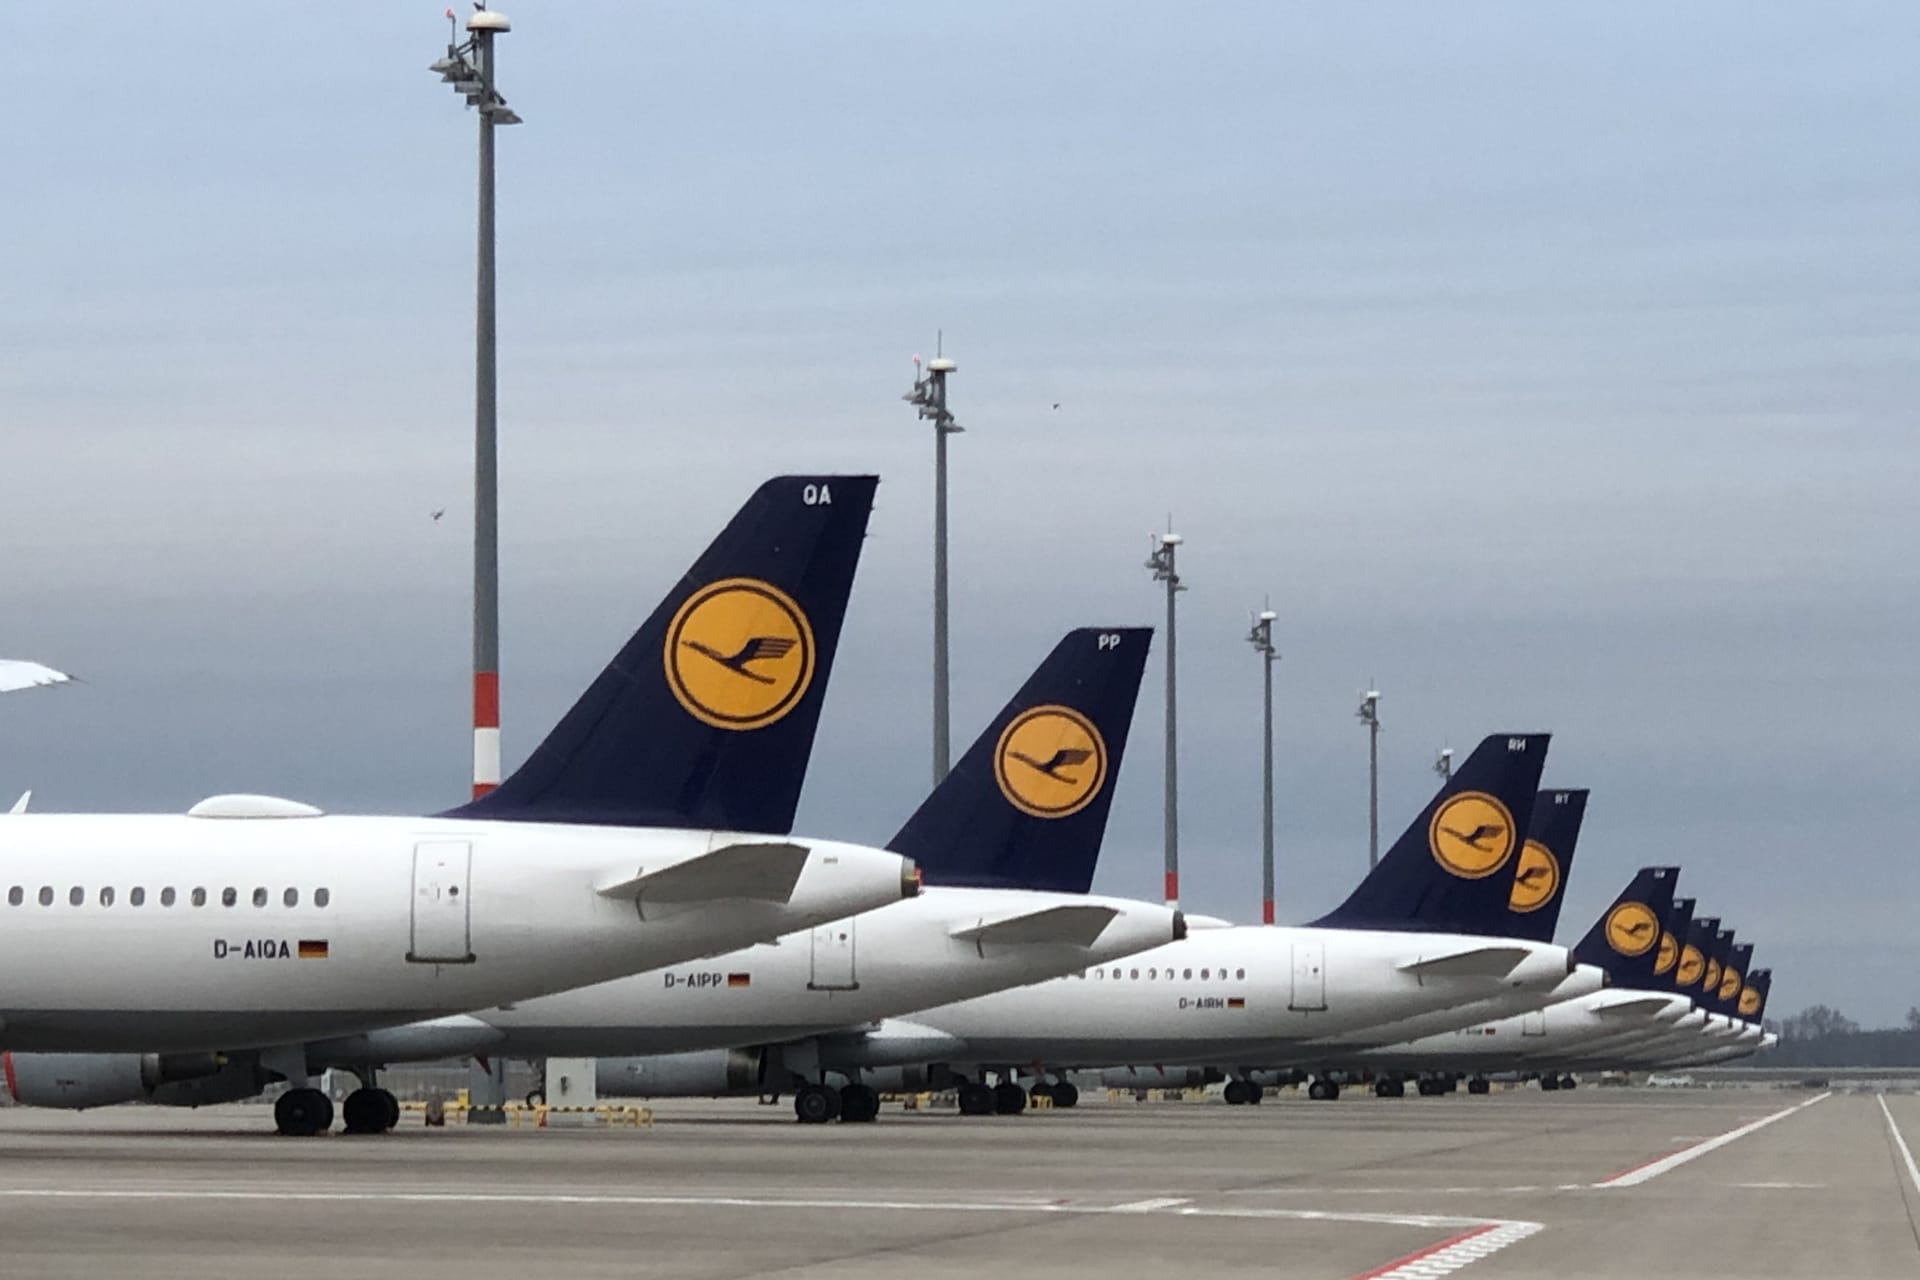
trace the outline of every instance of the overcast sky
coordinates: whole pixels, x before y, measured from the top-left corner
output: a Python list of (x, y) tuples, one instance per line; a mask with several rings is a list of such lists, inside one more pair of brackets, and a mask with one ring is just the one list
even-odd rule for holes
[[(931, 439), (898, 396), (943, 327), (964, 434), (953, 443), (955, 753), (1066, 628), (1161, 617), (1142, 559), (1170, 511), (1182, 535), (1182, 879), (1190, 908), (1258, 919), (1259, 667), (1244, 638), (1250, 608), (1276, 608), (1281, 918), (1301, 921), (1337, 902), (1366, 865), (1366, 746), (1353, 706), (1370, 680), (1383, 690), (1382, 825), (1389, 840), (1429, 793), (1433, 752), (1500, 730), (1554, 731), (1549, 781), (1595, 789), (1561, 936), (1575, 938), (1640, 864), (1665, 861), (1777, 971), (1773, 1015), (1821, 1000), (1878, 1023), (1918, 1002), (1920, 630), (1920, 148), (1919, 12), (1911, 4), (1753, 5), (522, 4), (502, 45), (500, 85), (528, 122), (500, 138), (503, 735), (509, 766), (528, 750), (758, 481), (783, 470), (878, 471), (884, 481), (801, 815), (805, 833), (884, 841), (926, 789)], [(465, 794), (469, 765), (473, 117), (425, 70), (446, 42), (436, 3), (87, 5), (11, 4), (0, 227), (0, 654), (53, 662), (87, 683), (0, 704), (0, 780), (50, 809), (180, 809), (218, 790), (284, 792), (337, 810), (430, 811)], [(1157, 897), (1161, 878), (1159, 661), (1122, 771), (1099, 888)]]

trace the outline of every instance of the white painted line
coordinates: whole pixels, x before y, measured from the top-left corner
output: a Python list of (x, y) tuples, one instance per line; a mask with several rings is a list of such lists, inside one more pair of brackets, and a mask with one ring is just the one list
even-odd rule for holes
[(152, 1188), (95, 1188), (75, 1189), (20, 1187), (0, 1189), (0, 1200), (80, 1201), (384, 1203), (393, 1204), (576, 1206), (585, 1207), (696, 1207), (813, 1210), (856, 1210), (1080, 1215), (1155, 1214), (1183, 1217), (1335, 1222), (1459, 1230), (1494, 1226), (1539, 1229), (1538, 1223), (1438, 1215), (1373, 1213), (1267, 1208), (1217, 1208), (1196, 1206), (1175, 1199), (1165, 1208), (1142, 1208), (1147, 1200), (1120, 1205), (1022, 1200), (946, 1200), (926, 1201), (844, 1198), (791, 1199), (772, 1197), (519, 1192), (335, 1190), (268, 1190)]
[(1191, 1198), (1163, 1197), (1143, 1200), (1115, 1206), (1110, 1211), (1117, 1213), (1147, 1213), (1189, 1204)]
[(1915, 1159), (1893, 1118), (1883, 1095), (1876, 1095), (1890, 1134), (1903, 1160), (1910, 1179), (1916, 1191), (1920, 1193), (1920, 1166), (1916, 1165)]
[(1609, 1189), (1637, 1186), (1827, 1099), (1832, 1094), (1822, 1093), (1812, 1098), (1655, 1160), (1628, 1170), (1592, 1185), (1594, 1189)]
[(1437, 1280), (1535, 1234), (1542, 1229), (1541, 1224), (1520, 1222), (1490, 1222), (1480, 1227), (1356, 1276), (1351, 1280)]

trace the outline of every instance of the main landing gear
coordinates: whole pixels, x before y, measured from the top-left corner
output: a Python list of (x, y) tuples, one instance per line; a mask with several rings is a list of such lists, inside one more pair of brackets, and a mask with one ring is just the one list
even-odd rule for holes
[(1264, 1092), (1262, 1087), (1246, 1080), (1236, 1078), (1227, 1081), (1223, 1091), (1224, 1101), (1229, 1105), (1258, 1105), (1263, 1100)]
[(389, 1131), (397, 1125), (401, 1113), (398, 1101), (390, 1091), (375, 1087), (364, 1087), (355, 1090), (348, 1095), (342, 1106), (345, 1133), (360, 1135), (382, 1134)]
[(803, 1124), (821, 1124), (836, 1120), (846, 1123), (868, 1123), (878, 1118), (880, 1106), (879, 1092), (869, 1086), (856, 1083), (837, 1089), (824, 1084), (810, 1083), (799, 1086), (794, 1095), (794, 1107), (797, 1120)]
[(1340, 1094), (1340, 1086), (1331, 1079), (1315, 1079), (1309, 1084), (1308, 1095), (1311, 1100), (1320, 1101), (1336, 1101)]
[(334, 1116), (334, 1108), (330, 1098), (323, 1092), (317, 1089), (303, 1087), (286, 1090), (276, 1102), (274, 1108), (277, 1130), (282, 1135), (303, 1137), (316, 1135), (325, 1131), (331, 1126)]
[(1032, 1099), (1049, 1099), (1055, 1109), (1071, 1108), (1077, 1104), (1079, 1093), (1077, 1086), (1066, 1080), (1052, 1082), (1042, 1079), (1034, 1084), (1028, 1092)]
[(1382, 1078), (1374, 1082), (1373, 1089), (1376, 1097), (1385, 1098), (1403, 1098), (1405, 1092), (1404, 1081), (1397, 1079)]

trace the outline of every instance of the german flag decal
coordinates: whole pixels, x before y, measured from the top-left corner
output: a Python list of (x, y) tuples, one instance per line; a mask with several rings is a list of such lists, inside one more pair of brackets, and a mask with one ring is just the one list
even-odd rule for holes
[(298, 958), (307, 959), (321, 959), (328, 958), (329, 950), (329, 943), (325, 940), (300, 940), (297, 945), (297, 952)]
[(1228, 997), (1226, 1006), (1230, 1009), (1241, 1009), (1245, 1008), (1246, 1002), (1244, 998), (1238, 997)]
[(751, 978), (750, 973), (729, 973), (727, 979), (727, 987), (732, 988), (742, 988), (750, 986)]

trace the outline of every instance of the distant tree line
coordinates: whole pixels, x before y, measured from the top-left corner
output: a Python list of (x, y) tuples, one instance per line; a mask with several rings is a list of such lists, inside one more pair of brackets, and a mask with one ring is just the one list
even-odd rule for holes
[(1771, 1050), (1756, 1054), (1747, 1060), (1750, 1065), (1776, 1067), (1920, 1067), (1920, 1006), (1908, 1008), (1903, 1027), (1863, 1030), (1857, 1022), (1830, 1006), (1815, 1005), (1777, 1022), (1768, 1019), (1767, 1028), (1779, 1036), (1779, 1043)]

